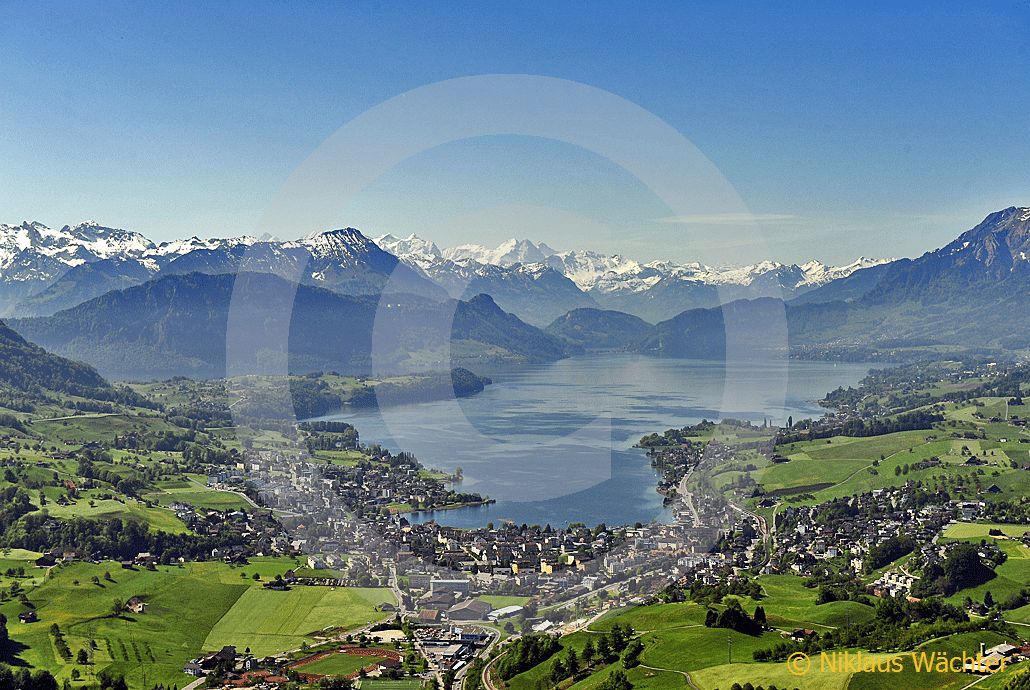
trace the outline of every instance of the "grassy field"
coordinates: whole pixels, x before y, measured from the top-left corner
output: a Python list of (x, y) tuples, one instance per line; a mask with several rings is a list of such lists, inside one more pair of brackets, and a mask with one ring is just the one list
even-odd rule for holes
[(328, 587), (295, 587), (289, 591), (279, 592), (251, 586), (241, 595), (234, 605), (212, 628), (205, 641), (205, 648), (217, 649), (226, 644), (234, 644), (241, 649), (249, 647), (253, 653), (259, 656), (296, 648), (310, 635), (332, 626), (351, 628), (384, 618), (384, 614), (375, 611), (376, 605), (394, 600), (389, 589), (332, 588)]
[[(256, 572), (264, 581), (297, 565), (295, 558), (256, 558), (246, 566), (234, 568), (219, 562), (192, 563), (181, 566), (159, 566), (156, 571), (121, 569), (117, 563), (75, 563), (54, 568), (47, 579), (33, 588), (29, 579), (19, 579), (41, 619), (38, 623), (20, 624), (15, 621), (25, 607), (15, 600), (0, 604), (0, 611), (12, 622), (9, 627), (14, 643), (9, 661), (52, 670), (60, 682), (70, 677), (73, 667), (85, 676), (88, 670), (60, 657), (49, 630), (52, 623), (60, 626), (73, 656), (92, 639), (98, 644), (93, 654), (95, 672), (107, 668), (126, 676), (133, 690), (142, 687), (144, 672), (148, 683), (182, 687), (190, 679), (181, 672), (183, 663), (203, 652), (234, 643), (241, 651), (249, 645), (255, 653), (275, 653), (299, 646), (307, 634), (329, 625), (353, 627), (382, 616), (374, 611), (375, 604), (393, 599), (389, 590), (298, 587), (288, 592), (265, 591), (251, 576)], [(144, 614), (111, 615), (114, 600), (125, 601), (136, 595), (144, 598), (148, 606)], [(25, 564), (33, 553), (8, 551), (2, 562)], [(259, 634), (234, 636), (240, 630), (258, 630)], [(39, 581), (42, 570), (29, 569), (29, 574)], [(264, 624), (248, 622), (248, 612)]]
[(356, 686), (361, 690), (421, 690), (423, 683), (421, 679), (415, 678), (396, 679), (395, 680), (383, 679), (361, 679), (356, 682)]
[(355, 656), (343, 653), (337, 653), (322, 658), (298, 668), (301, 672), (333, 676), (347, 676), (388, 657)]
[[(901, 658), (901, 673), (855, 673), (823, 663), (814, 655), (810, 672), (802, 677), (793, 675), (784, 662), (760, 663), (752, 661), (752, 651), (771, 647), (783, 638), (777, 630), (751, 637), (725, 629), (706, 628), (703, 624), (705, 607), (692, 602), (625, 608), (608, 614), (591, 625), (591, 631), (608, 630), (614, 623), (632, 625), (645, 645), (640, 666), (626, 672), (636, 690), (668, 690), (695, 687), (705, 690), (727, 689), (735, 683), (813, 690), (874, 690), (903, 687), (912, 690), (958, 690), (974, 679), (965, 674), (916, 672), (911, 663), (911, 654), (862, 654), (883, 663), (894, 657)], [(787, 629), (798, 627), (817, 628), (867, 620), (873, 616), (873, 608), (852, 601), (815, 605), (815, 591), (804, 587), (801, 578), (785, 575), (759, 577), (765, 595), (761, 601), (772, 625)], [(999, 633), (969, 633), (929, 642), (917, 650), (955, 655), (978, 652), (980, 641), (989, 646), (1005, 641)], [(548, 676), (552, 660), (521, 674), (511, 681), (510, 690), (534, 690)], [(594, 690), (621, 664), (617, 662), (572, 685), (575, 690)], [(588, 633), (579, 632), (561, 639), (564, 648), (581, 649)], [(757, 603), (745, 598), (742, 605), (750, 612)], [(978, 685), (994, 690), (996, 679)]]
[(522, 606), (528, 601), (529, 597), (519, 596), (485, 595), (477, 597), (481, 600), (490, 604), (495, 609), (511, 606)]
[[(684, 674), (689, 674), (692, 685), (703, 690), (727, 689), (734, 683), (814, 690), (874, 690), (903, 687), (909, 690), (956, 690), (965, 686), (973, 679), (966, 674), (917, 671), (912, 667), (911, 654), (862, 654), (885, 665), (887, 660), (897, 657), (902, 665), (901, 673), (856, 673), (832, 666), (813, 654), (811, 670), (802, 677), (793, 675), (784, 662), (760, 663), (752, 661), (751, 652), (777, 643), (781, 638), (777, 632), (768, 632), (761, 636), (749, 636), (722, 629), (708, 629), (697, 621), (703, 620), (704, 608), (694, 603), (680, 604), (663, 604), (621, 610), (599, 620), (594, 627), (599, 630), (610, 628), (613, 623), (630, 624), (642, 634), (645, 647), (640, 666), (627, 672), (630, 681), (637, 690), (667, 690), (690, 687)], [(841, 615), (830, 605), (814, 606), (812, 591), (804, 588), (799, 579), (788, 576), (768, 576), (760, 579), (768, 596), (761, 601), (775, 625), (774, 617), (810, 627)], [(959, 655), (964, 651), (970, 654), (978, 652), (980, 641), (989, 647), (1005, 640), (999, 633), (970, 633), (928, 642), (916, 651)], [(511, 683), (512, 690), (532, 690), (539, 679), (546, 678), (551, 662), (545, 663), (517, 677)], [(593, 690), (622, 664), (615, 663), (576, 683), (575, 690)], [(584, 642), (583, 632), (562, 639), (564, 647), (581, 648)], [(981, 687), (996, 688), (993, 677), (992, 683), (980, 682)], [(849, 616), (871, 616), (856, 609)]]
[(188, 504), (196, 508), (222, 511), (229, 510), (252, 510), (251, 504), (243, 497), (233, 492), (212, 490), (193, 481), (173, 480), (166, 480), (155, 483), (157, 491), (144, 495), (144, 499), (166, 506), (176, 503)]
[[(183, 685), (182, 664), (202, 651), (205, 634), (231, 607), (249, 585), (243, 584), (225, 585), (212, 575), (219, 564), (195, 564), (184, 568), (160, 567), (155, 572), (123, 570), (114, 563), (99, 564), (75, 563), (57, 569), (45, 583), (30, 592), (29, 598), (36, 606), (41, 622), (11, 626), (11, 636), (20, 649), (16, 658), (33, 666), (51, 669), (60, 680), (68, 678), (74, 665), (59, 656), (48, 630), (53, 623), (59, 625), (73, 654), (86, 647), (90, 638), (99, 644), (94, 653), (96, 671), (107, 668), (122, 674), (136, 687), (140, 687), (145, 667), (148, 681)], [(140, 615), (111, 616), (114, 599), (124, 601), (134, 596), (143, 596), (148, 603), (147, 613)], [(12, 621), (25, 607), (12, 601), (0, 608)], [(104, 579), (105, 572), (111, 573), (112, 581)], [(100, 584), (91, 583), (92, 576), (98, 577)]]
[(759, 602), (743, 602), (748, 611), (760, 603), (765, 609), (770, 625), (785, 629), (791, 629), (797, 627), (819, 628), (834, 627), (867, 621), (874, 617), (875, 612), (872, 607), (853, 601), (842, 601), (819, 604), (815, 603), (816, 591), (805, 587), (800, 578), (788, 575), (766, 575), (758, 579), (766, 596)]
[(609, 613), (593, 623), (590, 629), (602, 631), (611, 629), (614, 624), (629, 625), (638, 632), (702, 625), (705, 618), (705, 607), (692, 602), (671, 603), (642, 607), (633, 607)]
[(950, 539), (964, 540), (977, 539), (975, 540), (991, 538), (989, 533), (992, 529), (1001, 531), (1010, 538), (1019, 538), (1030, 529), (1030, 525), (1001, 524), (997, 523), (968, 523), (959, 522), (949, 525), (943, 533), (943, 537)]
[(117, 517), (123, 519), (136, 519), (147, 523), (151, 531), (162, 531), (172, 533), (188, 533), (189, 529), (168, 509), (147, 507), (131, 499), (118, 500), (114, 499), (95, 499), (83, 498), (70, 505), (62, 506), (50, 501), (46, 507), (50, 515), (61, 518), (81, 517), (93, 519), (108, 519)]
[(1003, 602), (1009, 597), (1020, 592), (1024, 588), (1030, 585), (1030, 549), (1016, 541), (1006, 539), (997, 541), (999, 546), (1008, 556), (1007, 560), (995, 569), (996, 577), (977, 587), (961, 590), (948, 599), (951, 603), (960, 604), (968, 595), (975, 601), (982, 601), (988, 590), (996, 601)]
[[(819, 503), (876, 489), (902, 485), (911, 479), (931, 484), (962, 478), (967, 482), (966, 498), (974, 497), (991, 484), (997, 484), (1001, 491), (998, 498), (1017, 499), (1030, 491), (1030, 473), (1018, 468), (1029, 457), (1027, 445), (1019, 442), (1022, 431), (1006, 423), (990, 423), (974, 415), (988, 408), (950, 405), (945, 410), (946, 422), (936, 429), (900, 432), (879, 436), (855, 438), (843, 436), (784, 444), (776, 448), (778, 453), (790, 458), (789, 462), (759, 467), (752, 475), (768, 493), (785, 496), (792, 503)], [(940, 466), (918, 469), (912, 465), (937, 457)], [(977, 467), (964, 464), (974, 454), (987, 464)], [(979, 438), (954, 438), (968, 432), (975, 433)], [(727, 482), (733, 477), (727, 476), (722, 481)]]

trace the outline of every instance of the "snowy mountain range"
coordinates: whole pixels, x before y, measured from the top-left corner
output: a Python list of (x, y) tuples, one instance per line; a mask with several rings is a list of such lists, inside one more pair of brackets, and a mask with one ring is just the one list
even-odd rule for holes
[(389, 280), (396, 288), (443, 299), (447, 294), (417, 271), (410, 268), (352, 227), (315, 233), (300, 240), (288, 241), (242, 237), (219, 239), (191, 238), (158, 244), (135, 232), (110, 228), (91, 222), (53, 230), (38, 222), (27, 222), (17, 226), (0, 225), (0, 316), (12, 315), (31, 316), (48, 315), (114, 290), (140, 284), (161, 275), (194, 273), (223, 274), (241, 271), (267, 272), (343, 293), (357, 295), (379, 293)]
[[(511, 239), (494, 248), (470, 244), (440, 250), (435, 243), (413, 235), (403, 238), (385, 234), (375, 242), (410, 266), (417, 268), (456, 297), (467, 295), (469, 289), (488, 292), (505, 308), (509, 309), (542, 326), (575, 307), (591, 306), (624, 311), (654, 322), (669, 318), (687, 309), (712, 306), (736, 298), (772, 296), (791, 298), (864, 269), (887, 263), (893, 260), (860, 258), (846, 266), (830, 266), (815, 260), (799, 265), (766, 261), (742, 267), (710, 267), (697, 262), (681, 264), (664, 261), (641, 262), (627, 257), (584, 250), (562, 251), (524, 239)], [(505, 297), (512, 283), (549, 282), (557, 289), (562, 277), (569, 283), (548, 305), (537, 305), (536, 315), (525, 305), (515, 303), (517, 296)]]
[(779, 296), (789, 298), (890, 260), (861, 258), (845, 266), (829, 266), (817, 261), (790, 265), (767, 261), (743, 267), (710, 267), (700, 263), (642, 262), (630, 258), (584, 250), (562, 251), (525, 239), (512, 239), (492, 248), (473, 243), (442, 249), (431, 241), (412, 235), (403, 238), (387, 234), (372, 241), (353, 227), (320, 232), (292, 242), (246, 236), (218, 239), (190, 238), (157, 244), (136, 231), (111, 228), (90, 221), (56, 230), (37, 222), (0, 226), (0, 315), (38, 316), (52, 314), (108, 292), (137, 285), (161, 275), (193, 273), (222, 274), (243, 270), (268, 272), (347, 294), (373, 294), (383, 289), (389, 279), (392, 288), (435, 298), (469, 298), (477, 294), (490, 294), (502, 308), (542, 327), (574, 308), (619, 309), (655, 323), (691, 308), (706, 307), (742, 297)]
[[(248, 304), (254, 372), (268, 365), (262, 337), (269, 311), (292, 314), (290, 358), (297, 371), (368, 371), (374, 322), (385, 286), (400, 288), (387, 302), (401, 325), (386, 354), (397, 371), (518, 362), (549, 362), (580, 351), (599, 349), (719, 360), (727, 351), (727, 319), (759, 325), (750, 333), (735, 332), (735, 347), (768, 348), (768, 318), (784, 320), (791, 350), (800, 356), (893, 357), (901, 350), (940, 346), (1024, 351), (1030, 339), (1030, 207), (1012, 207), (994, 213), (947, 245), (916, 258), (884, 262), (861, 259), (844, 267), (766, 262), (739, 268), (711, 268), (698, 263), (645, 262), (583, 251), (559, 252), (523, 239), (494, 248), (467, 246), (445, 250), (417, 237), (382, 237), (375, 243), (353, 228), (336, 229), (288, 242), (263, 239), (191, 240), (156, 245), (137, 233), (84, 224), (55, 231), (36, 223), (2, 227), (3, 266), (0, 270), (0, 297), (16, 301), (17, 317), (8, 322), (19, 334), (64, 356), (85, 360), (114, 377), (221, 376), (225, 369), (225, 334), (231, 298), (241, 280), (273, 301)], [(280, 275), (300, 283), (282, 302)], [(449, 335), (438, 330), (443, 319), (451, 319)], [(734, 299), (764, 294), (793, 298)], [(452, 361), (440, 358), (450, 348)]]

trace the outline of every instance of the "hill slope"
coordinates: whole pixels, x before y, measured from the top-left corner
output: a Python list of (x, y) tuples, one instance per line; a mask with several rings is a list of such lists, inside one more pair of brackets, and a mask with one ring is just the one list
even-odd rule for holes
[[(206, 377), (225, 376), (227, 324), (234, 287), (243, 288), (250, 299), (236, 311), (239, 325), (233, 334), (235, 374), (273, 372), (284, 354), (282, 344), (269, 340), (269, 325), (289, 317), (289, 364), (291, 372), (336, 371), (358, 374), (372, 369), (373, 331), (379, 299), (375, 296), (346, 296), (308, 285), (298, 286), (295, 297), (283, 279), (269, 274), (212, 275), (193, 273), (165, 276), (139, 286), (112, 292), (51, 316), (11, 321), (20, 332), (56, 351), (92, 363), (105, 374), (118, 378), (144, 378), (182, 375)], [(390, 332), (376, 352), (378, 366), (407, 370), (447, 369), (452, 365), (440, 355), (449, 340), (456, 364), (481, 364), (496, 361), (554, 361), (575, 349), (502, 311), (487, 297), (464, 302), (439, 302), (409, 295), (389, 296)]]
[(32, 399), (46, 395), (47, 391), (103, 400), (112, 400), (121, 395), (90, 366), (54, 355), (39, 346), (29, 342), (2, 322), (0, 322), (0, 396), (21, 397)]
[(621, 350), (636, 345), (651, 333), (654, 329), (652, 325), (635, 316), (617, 311), (593, 309), (576, 309), (558, 318), (547, 327), (546, 332), (588, 349)]

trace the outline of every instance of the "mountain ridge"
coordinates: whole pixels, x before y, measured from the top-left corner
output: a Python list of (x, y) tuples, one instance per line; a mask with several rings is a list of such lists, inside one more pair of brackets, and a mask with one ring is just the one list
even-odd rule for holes
[[(278, 364), (286, 356), (290, 372), (344, 371), (363, 375), (373, 371), (373, 336), (381, 295), (343, 295), (317, 286), (291, 283), (271, 273), (208, 274), (196, 273), (163, 275), (144, 284), (113, 291), (49, 316), (8, 320), (21, 335), (59, 354), (91, 363), (105, 375), (119, 379), (165, 378), (180, 375), (205, 378), (225, 376), (227, 364), (234, 364), (234, 373), (279, 373)], [(454, 366), (473, 366), (510, 361), (547, 362), (579, 350), (501, 310), (488, 296), (469, 301), (437, 302), (418, 295), (391, 294), (386, 297), (392, 328), (389, 339), (378, 341), (377, 366), (393, 371), (421, 371), (453, 368), (440, 354), (450, 345)], [(229, 362), (226, 354), (230, 306), (236, 289), (248, 299), (235, 303), (234, 358)], [(269, 341), (267, 323), (289, 315), (289, 342)]]

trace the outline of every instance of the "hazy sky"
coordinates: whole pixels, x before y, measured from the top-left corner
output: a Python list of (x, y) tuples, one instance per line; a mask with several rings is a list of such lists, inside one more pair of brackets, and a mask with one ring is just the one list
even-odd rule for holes
[(740, 216), (669, 218), (670, 211), (639, 181), (601, 156), (561, 142), (514, 136), (486, 137), (443, 145), (407, 160), (341, 205), (336, 226), (354, 225), (369, 234), (417, 232), (445, 245), (474, 241), (493, 244), (515, 234), (563, 248), (584, 247), (650, 258), (738, 263), (759, 259), (848, 261), (858, 256), (910, 256), (945, 243), (995, 209), (1030, 203), (1030, 5), (1020, 3), (834, 4), (757, 3), (730, 9), (714, 4), (600, 3), (555, 8), (553, 3), (231, 3), (0, 2), (0, 223), (34, 219), (56, 226), (93, 218), (107, 225), (137, 229), (155, 239), (249, 233), (292, 171), (335, 130), (375, 105), (416, 87), (453, 77), (501, 73), (557, 76), (607, 90), (659, 116), (700, 149), (739, 193), (761, 230), (742, 226)]

